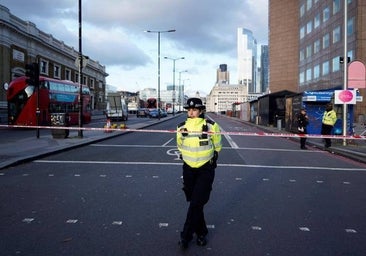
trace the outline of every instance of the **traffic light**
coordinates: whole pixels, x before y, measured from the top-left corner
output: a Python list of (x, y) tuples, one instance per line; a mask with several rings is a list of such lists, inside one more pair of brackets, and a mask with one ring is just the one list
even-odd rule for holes
[(33, 85), (35, 86), (39, 86), (39, 67), (38, 63), (32, 63), (30, 64), (26, 64), (25, 68), (26, 70), (25, 74), (28, 78), (26, 80), (27, 84)]

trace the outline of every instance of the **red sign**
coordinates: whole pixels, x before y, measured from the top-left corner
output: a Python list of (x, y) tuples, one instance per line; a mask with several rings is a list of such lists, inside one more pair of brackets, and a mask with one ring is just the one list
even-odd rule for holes
[(360, 61), (354, 61), (350, 63), (348, 67), (348, 87), (351, 88), (366, 88), (366, 69), (364, 64)]

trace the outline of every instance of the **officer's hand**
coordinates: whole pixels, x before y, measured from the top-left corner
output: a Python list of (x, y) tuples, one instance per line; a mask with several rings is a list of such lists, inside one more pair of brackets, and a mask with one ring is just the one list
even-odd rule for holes
[(216, 151), (214, 151), (214, 155), (213, 158), (216, 162), (218, 158), (218, 152)]
[(187, 130), (188, 131), (186, 128), (182, 128), (181, 130), (180, 128), (180, 131), (182, 135), (183, 136), (187, 136), (188, 134)]

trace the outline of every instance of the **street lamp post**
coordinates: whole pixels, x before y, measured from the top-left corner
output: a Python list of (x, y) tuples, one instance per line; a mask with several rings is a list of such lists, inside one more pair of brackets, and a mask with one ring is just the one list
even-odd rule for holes
[[(184, 89), (185, 85), (185, 81), (191, 80), (189, 78), (187, 79), (183, 79), (182, 82), (182, 106), (184, 106), (185, 98)], [(182, 110), (183, 112), (183, 109)]]
[(83, 138), (82, 124), (83, 120), (82, 121), (83, 107), (82, 88), (82, 68), (83, 64), (82, 51), (82, 0), (79, 0), (79, 101), (78, 99), (79, 107), (79, 116), (78, 120), (79, 124), (78, 136), (79, 138)]
[(173, 61), (173, 94), (172, 98), (173, 104), (173, 117), (175, 114), (175, 99), (176, 101), (175, 96), (176, 98), (175, 91), (175, 62), (178, 60), (186, 58), (184, 57), (174, 58), (164, 57), (165, 59), (169, 59)]
[(163, 33), (175, 32), (176, 30), (174, 29), (170, 29), (172, 30), (166, 30), (162, 31), (158, 30), (157, 31), (151, 30), (147, 30), (144, 32), (151, 33), (157, 33), (158, 35), (158, 97), (157, 101), (158, 113), (158, 118), (160, 121), (160, 109), (159, 111), (160, 105), (160, 34)]
[[(180, 71), (179, 74), (179, 101), (180, 102), (179, 107), (180, 108), (179, 111), (182, 111), (183, 110), (184, 100), (184, 93), (183, 86), (181, 80), (181, 73), (188, 72), (188, 70), (183, 70), (185, 71)], [(182, 105), (182, 109), (181, 107)]]
[[(348, 10), (347, 6), (348, 2), (347, 0), (344, 0), (344, 53), (343, 57), (344, 63), (344, 79), (343, 90), (347, 90), (348, 86), (347, 83), (348, 55), (348, 50), (347, 46), (348, 40), (347, 41), (348, 32), (348, 28), (347, 24), (348, 18)], [(347, 136), (347, 107), (346, 103), (343, 103), (343, 136)], [(346, 139), (343, 139), (343, 146), (346, 146)]]

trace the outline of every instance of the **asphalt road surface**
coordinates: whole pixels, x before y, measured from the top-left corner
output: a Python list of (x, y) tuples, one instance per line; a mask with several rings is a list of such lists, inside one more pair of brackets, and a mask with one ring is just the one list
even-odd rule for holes
[[(182, 193), (181, 162), (177, 154), (174, 129), (178, 123), (184, 120), (184, 115), (148, 128), (148, 132), (129, 133), (98, 143), (67, 151), (4, 170), (0, 174), (0, 255), (199, 255), (332, 255), (366, 255), (366, 166), (318, 149), (300, 150), (299, 143), (283, 138), (227, 135), (222, 137), (224, 147), (220, 155), (211, 198), (205, 209), (209, 233), (207, 246), (201, 248), (192, 242), (186, 251), (181, 251), (177, 244), (188, 206)], [(211, 115), (224, 131), (256, 131), (254, 127), (220, 116)]]

